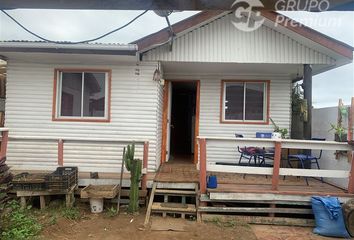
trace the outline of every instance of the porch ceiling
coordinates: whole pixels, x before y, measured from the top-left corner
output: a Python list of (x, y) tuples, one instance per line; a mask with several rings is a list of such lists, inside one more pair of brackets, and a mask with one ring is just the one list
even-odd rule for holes
[[(187, 75), (202, 76), (214, 75), (221, 76), (244, 75), (286, 75), (293, 79), (303, 76), (303, 68), (302, 64), (274, 64), (256, 63), (252, 64), (236, 63), (207, 63), (185, 62), (162, 62), (162, 65), (164, 73), (164, 77), (167, 78), (174, 76), (189, 76)], [(322, 65), (314, 65), (313, 70), (314, 74), (316, 74), (326, 66)]]

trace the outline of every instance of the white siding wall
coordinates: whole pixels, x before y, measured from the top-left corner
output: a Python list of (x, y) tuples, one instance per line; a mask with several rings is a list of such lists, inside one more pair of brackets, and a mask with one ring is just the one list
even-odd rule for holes
[[(68, 137), (76, 138), (81, 137), (108, 139), (146, 140), (150, 141), (149, 156), (149, 171), (154, 171), (159, 160), (159, 148), (157, 127), (160, 120), (158, 105), (159, 98), (158, 92), (160, 87), (158, 83), (151, 80), (156, 66), (144, 64), (139, 66), (126, 64), (118, 65), (96, 65), (92, 66), (82, 65), (66, 65), (18, 63), (9, 61), (8, 68), (6, 111), (6, 127), (10, 128), (10, 136), (35, 136), (63, 138)], [(54, 68), (93, 68), (112, 69), (111, 102), (111, 123), (73, 122), (52, 122), (52, 104)], [(79, 165), (80, 171), (119, 172), (123, 145), (84, 143), (69, 143), (64, 143), (64, 165)], [(9, 141), (7, 163), (14, 169), (26, 169), (53, 170), (57, 165), (57, 143)], [(142, 146), (138, 146), (137, 151), (137, 156), (142, 159)]]
[[(334, 131), (328, 131), (331, 123), (336, 123), (338, 114), (338, 107), (327, 107), (329, 108), (313, 109), (312, 114), (313, 112), (312, 119), (312, 137), (325, 138), (330, 141), (334, 140)], [(335, 159), (335, 151), (323, 151), (322, 157), (319, 161), (320, 167), (321, 169), (344, 170), (350, 170), (350, 164), (348, 161), (347, 157), (342, 157), (339, 159)], [(348, 179), (337, 179), (334, 178), (330, 179), (326, 179), (326, 181), (344, 188), (347, 188), (348, 184)], [(344, 126), (346, 126), (348, 122), (343, 122)], [(319, 153), (314, 151), (315, 155)]]
[(169, 51), (168, 44), (154, 48), (144, 53), (143, 60), (164, 61), (204, 62), (228, 62), (251, 63), (263, 63), (316, 64), (332, 64), (336, 61), (325, 54), (315, 50), (284, 34), (264, 25), (255, 31), (249, 32), (240, 31), (232, 24), (233, 14), (229, 14), (179, 36), (174, 41), (172, 51)]
[[(255, 132), (273, 132), (273, 127), (271, 124), (267, 125), (243, 124), (230, 124), (220, 123), (220, 109), (221, 79), (248, 80), (246, 79), (255, 80), (270, 80), (270, 116), (280, 127), (290, 129), (291, 121), (291, 81), (289, 77), (285, 76), (266, 76), (268, 77), (260, 76), (251, 75), (247, 76), (225, 76), (221, 78), (220, 76), (211, 76), (207, 77), (197, 76), (183, 76), (184, 79), (201, 79), (200, 94), (200, 117), (199, 136), (229, 137), (235, 137), (235, 133), (243, 134), (246, 137), (255, 137)], [(223, 143), (219, 145), (208, 145), (207, 150), (207, 156), (208, 162), (233, 162), (238, 161), (237, 146), (233, 144), (226, 145)], [(181, 77), (167, 74), (166, 79), (178, 79)]]

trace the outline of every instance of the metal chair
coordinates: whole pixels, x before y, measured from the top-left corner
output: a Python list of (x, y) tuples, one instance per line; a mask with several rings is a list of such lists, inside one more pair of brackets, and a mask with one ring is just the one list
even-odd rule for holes
[[(318, 161), (322, 156), (322, 151), (321, 149), (318, 156), (315, 156), (311, 154), (300, 154), (288, 155), (288, 157), (287, 162), (289, 167), (293, 168), (291, 161), (296, 161), (300, 162), (302, 168), (305, 169), (308, 164), (311, 168), (312, 164), (316, 164), (317, 169), (321, 169), (320, 168)], [(324, 141), (327, 139), (321, 138), (311, 138), (311, 140)], [(305, 180), (308, 186), (308, 177), (305, 177)], [(321, 181), (323, 181), (323, 178), (321, 178)]]

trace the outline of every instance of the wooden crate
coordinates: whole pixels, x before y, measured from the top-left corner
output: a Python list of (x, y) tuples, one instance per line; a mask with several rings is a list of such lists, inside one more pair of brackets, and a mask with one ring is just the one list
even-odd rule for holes
[(116, 196), (118, 192), (118, 185), (90, 185), (82, 189), (80, 194), (81, 196), (81, 198), (108, 198), (112, 199), (112, 198), (116, 197)]

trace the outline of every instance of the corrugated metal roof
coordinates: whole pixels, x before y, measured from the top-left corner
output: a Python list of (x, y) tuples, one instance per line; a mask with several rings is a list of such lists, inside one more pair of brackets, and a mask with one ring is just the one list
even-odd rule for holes
[(56, 43), (41, 41), (15, 40), (11, 40), (7, 41), (0, 41), (0, 53), (3, 52), (47, 52), (70, 53), (79, 53), (102, 54), (106, 54), (129, 55), (135, 55), (138, 48), (136, 44), (130, 44), (108, 43), (81, 43), (77, 44), (70, 42), (60, 42)]

